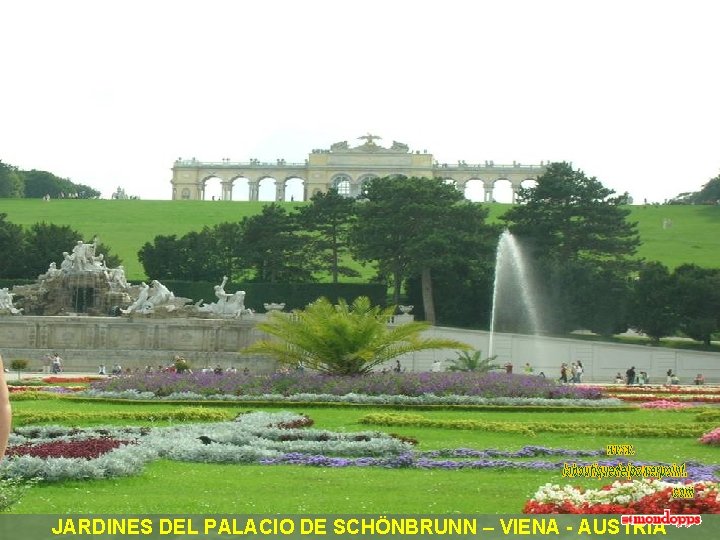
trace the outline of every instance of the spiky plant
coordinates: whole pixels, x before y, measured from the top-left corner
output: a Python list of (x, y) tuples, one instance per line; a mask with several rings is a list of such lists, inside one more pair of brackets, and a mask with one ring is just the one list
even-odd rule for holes
[(450, 371), (475, 372), (484, 373), (501, 367), (497, 364), (493, 364), (492, 361), (496, 359), (496, 355), (488, 358), (482, 358), (482, 351), (478, 350), (472, 352), (465, 350), (463, 351), (457, 351), (457, 358), (449, 360), (453, 363), (447, 369)]
[(370, 372), (374, 367), (407, 353), (429, 349), (469, 349), (466, 344), (453, 340), (421, 337), (421, 333), (429, 326), (425, 322), (415, 322), (389, 327), (388, 322), (395, 311), (395, 307), (372, 306), (368, 297), (359, 297), (350, 305), (342, 299), (336, 306), (323, 297), (303, 309), (290, 313), (272, 312), (266, 321), (258, 324), (257, 328), (277, 339), (264, 339), (254, 343), (244, 352), (266, 354), (289, 366), (302, 366), (325, 373), (337, 375), (355, 375)]

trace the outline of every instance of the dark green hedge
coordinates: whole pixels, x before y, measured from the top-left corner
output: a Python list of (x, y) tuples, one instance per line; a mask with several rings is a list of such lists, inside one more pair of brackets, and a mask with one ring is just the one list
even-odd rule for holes
[[(303, 308), (320, 297), (325, 297), (335, 303), (341, 298), (351, 301), (360, 296), (368, 296), (374, 305), (387, 305), (387, 292), (385, 284), (337, 283), (247, 283), (227, 284), (224, 289), (229, 293), (241, 290), (246, 291), (245, 306), (259, 312), (265, 312), (263, 304), (273, 302), (286, 304), (286, 310), (299, 309)], [(171, 290), (177, 296), (191, 298), (195, 302), (203, 299), (206, 304), (217, 301), (213, 288), (217, 283), (167, 280), (162, 283)]]

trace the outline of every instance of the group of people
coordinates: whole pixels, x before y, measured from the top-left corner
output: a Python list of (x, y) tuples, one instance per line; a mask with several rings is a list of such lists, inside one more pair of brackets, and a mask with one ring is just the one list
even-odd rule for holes
[(47, 364), (49, 364), (50, 369), (51, 373), (56, 374), (60, 374), (63, 370), (63, 360), (57, 352), (55, 352), (51, 355), (47, 355), (45, 360)]
[(561, 363), (559, 382), (564, 383), (581, 383), (584, 371), (584, 367), (581, 361), (572, 362), (569, 367), (567, 363)]
[[(637, 371), (633, 365), (626, 372), (624, 378), (620, 372), (616, 373), (615, 382), (616, 384), (637, 385), (641, 386), (649, 383), (649, 377), (646, 371)], [(680, 384), (680, 380), (679, 378), (672, 368), (669, 368), (666, 373), (666, 386), (671, 386)], [(698, 373), (693, 381), (695, 385), (702, 385), (705, 383), (705, 379), (702, 373)]]
[[(627, 385), (634, 385), (636, 384), (641, 386), (649, 383), (649, 377), (646, 371), (641, 371), (637, 372), (634, 365), (627, 370), (624, 379), (618, 371), (616, 378), (616, 383), (622, 384), (623, 382)], [(668, 373), (670, 373), (670, 369)]]

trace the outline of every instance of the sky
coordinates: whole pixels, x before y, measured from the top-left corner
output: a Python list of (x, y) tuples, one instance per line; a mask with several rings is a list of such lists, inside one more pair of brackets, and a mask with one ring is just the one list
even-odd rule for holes
[(386, 0), (138, 1), (25, 0), (1, 5), (0, 161), (24, 169), (44, 170), (100, 190), (106, 198), (118, 187), (143, 199), (171, 199), (172, 163), (179, 157), (208, 161), (261, 159), (302, 162), (314, 148), (327, 148), (336, 141), (363, 144), (356, 138), (369, 132), (384, 137), (377, 142), (388, 147), (394, 140), (408, 144), (411, 150), (426, 150), (441, 162), (538, 164), (542, 161), (568, 161), (618, 193), (628, 192), (636, 202), (661, 202), (685, 191), (696, 191), (720, 172), (720, 75), (716, 35), (720, 4), (712, 0), (663, 1), (463, 0), (423, 1)]

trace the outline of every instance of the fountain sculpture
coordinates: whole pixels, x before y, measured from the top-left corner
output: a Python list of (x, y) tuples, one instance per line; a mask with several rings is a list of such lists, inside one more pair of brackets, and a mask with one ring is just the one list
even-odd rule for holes
[(29, 358), (32, 364), (51, 352), (60, 352), (70, 370), (96, 370), (99, 364), (119, 364), (141, 368), (150, 365), (165, 364), (178, 354), (198, 365), (223, 363), (260, 371), (270, 370), (271, 364), (265, 358), (244, 356), (240, 352), (257, 338), (253, 313), (244, 307), (245, 291), (225, 292), (227, 278), (214, 287), (217, 302), (205, 303), (177, 296), (157, 279), (136, 286), (127, 281), (123, 267), (108, 268), (103, 254), (97, 252), (97, 240), (89, 243), (78, 241), (71, 251), (65, 252), (61, 263), (51, 262), (46, 272), (40, 275), (35, 283), (0, 289), (0, 341), (7, 358)]

